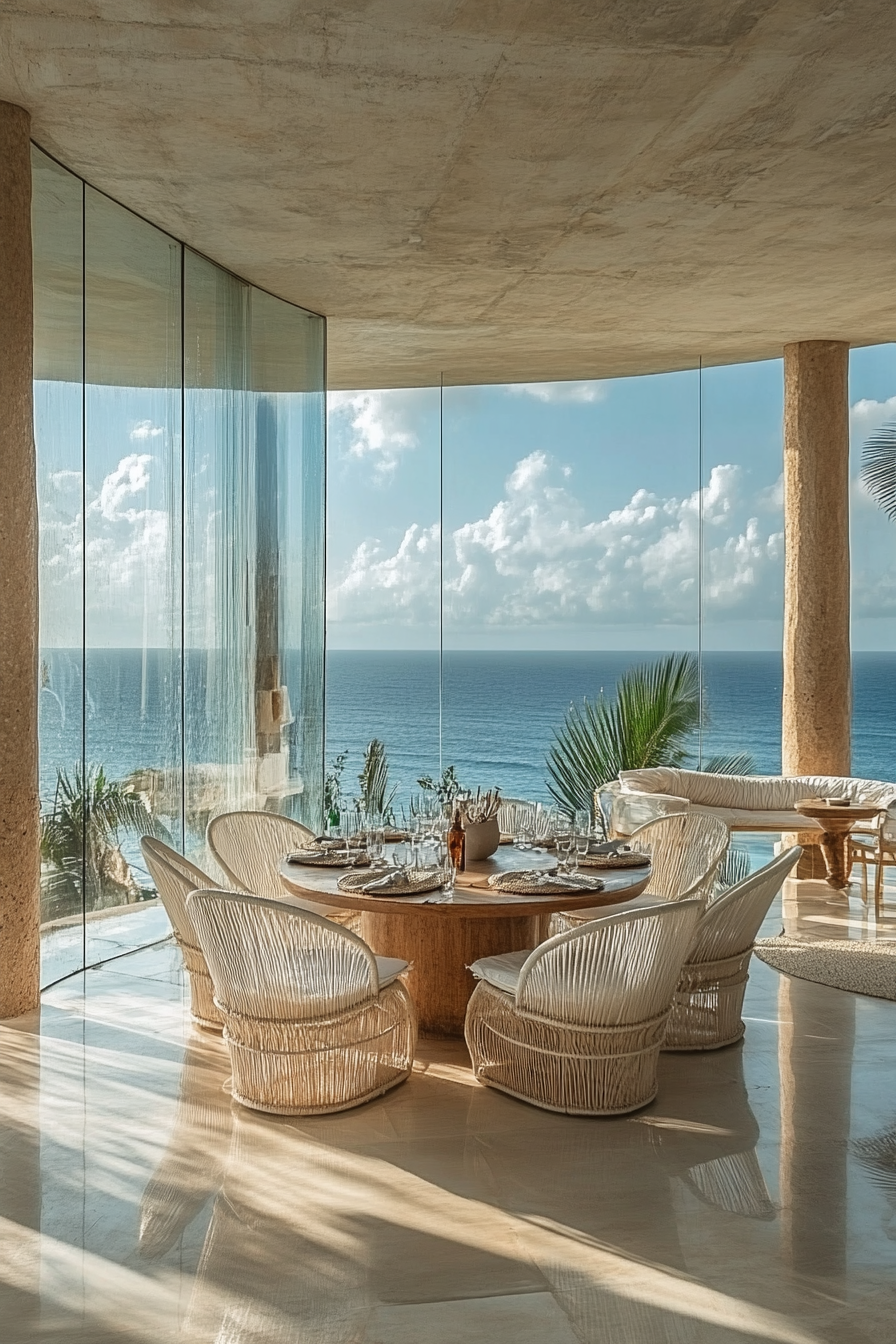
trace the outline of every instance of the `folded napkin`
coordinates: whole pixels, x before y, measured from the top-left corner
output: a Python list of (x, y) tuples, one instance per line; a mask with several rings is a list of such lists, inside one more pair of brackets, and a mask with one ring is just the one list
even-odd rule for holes
[(579, 890), (592, 891), (601, 890), (604, 884), (592, 875), (580, 874), (554, 873), (556, 874), (539, 874), (539, 876), (556, 884), (562, 884), (572, 892)]
[(382, 876), (364, 884), (360, 891), (366, 894), (377, 894), (400, 889), (408, 886), (407, 879), (403, 871), (395, 869), (388, 872)]

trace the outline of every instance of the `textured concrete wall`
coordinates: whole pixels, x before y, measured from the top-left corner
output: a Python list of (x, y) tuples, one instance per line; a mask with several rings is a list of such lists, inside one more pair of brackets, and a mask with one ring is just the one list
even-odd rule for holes
[(17, 1016), (37, 1005), (39, 973), (39, 854), (37, 700), (37, 509), (32, 407), (32, 291), (30, 117), (22, 108), (0, 101), (0, 1018)]
[(783, 721), (783, 773), (850, 774), (851, 765), (850, 718), (851, 707), (848, 422), (848, 344), (837, 341), (805, 341), (785, 346), (784, 489), (786, 555), (785, 574)]
[[(603, 0), (591, 3), (373, 0), (351, 4), (242, 3), (173, 4), (171, 0), (102, 4), (18, 0), (0, 7), (0, 97), (28, 103), (37, 142), (95, 185), (262, 288), (328, 315), (330, 387), (355, 389), (399, 386), (606, 377), (777, 356), (788, 342), (827, 336), (866, 344), (895, 338), (896, 249), (893, 245), (895, 4), (890, 0), (838, 4), (807, 0)], [(141, 364), (147, 336), (121, 305), (95, 304), (90, 359)]]

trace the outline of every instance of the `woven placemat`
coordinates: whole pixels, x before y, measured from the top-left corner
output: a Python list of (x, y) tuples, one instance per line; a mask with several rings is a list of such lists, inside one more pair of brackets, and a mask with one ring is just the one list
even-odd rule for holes
[(343, 868), (369, 868), (371, 863), (369, 855), (362, 851), (350, 851), (347, 857), (345, 850), (315, 850), (309, 849), (294, 852), (287, 857), (287, 863), (299, 866), (313, 866)]
[(574, 883), (570, 883), (563, 875), (533, 870), (516, 870), (491, 875), (488, 880), (488, 885), (495, 890), (512, 894), (537, 894), (541, 895), (554, 894), (573, 895), (601, 892), (604, 888), (604, 883), (596, 877)]
[(365, 887), (390, 873), (398, 870), (388, 869), (373, 874), (356, 872), (346, 874), (338, 880), (337, 885), (340, 890), (350, 893), (387, 897), (421, 894), (439, 889), (443, 884), (444, 879), (441, 871), (430, 869), (415, 869), (404, 872), (402, 884), (365, 892)]
[(613, 854), (589, 854), (578, 857), (578, 868), (585, 868), (603, 870), (620, 869), (647, 866), (650, 862), (649, 856), (633, 852), (620, 852)]

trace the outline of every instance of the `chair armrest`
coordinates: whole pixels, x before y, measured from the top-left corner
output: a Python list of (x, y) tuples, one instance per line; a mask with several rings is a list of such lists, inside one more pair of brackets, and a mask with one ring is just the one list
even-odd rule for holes
[(611, 820), (612, 830), (616, 836), (627, 836), (640, 827), (662, 817), (676, 815), (689, 811), (691, 801), (676, 796), (620, 790), (613, 797)]

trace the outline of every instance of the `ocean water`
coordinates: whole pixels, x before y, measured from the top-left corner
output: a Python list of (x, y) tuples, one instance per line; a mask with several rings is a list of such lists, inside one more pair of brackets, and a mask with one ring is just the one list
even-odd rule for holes
[[(443, 660), (442, 765), (454, 764), (463, 782), (470, 787), (500, 785), (505, 795), (547, 799), (544, 757), (571, 701), (612, 691), (621, 672), (652, 657), (643, 653), (446, 652)], [(439, 771), (439, 662), (437, 653), (330, 651), (327, 661), (327, 761), (343, 750), (349, 751), (344, 778), (346, 794), (353, 791), (365, 744), (376, 735), (386, 743), (392, 774), (402, 796), (415, 789), (418, 776)], [(88, 656), (85, 734), (88, 760), (103, 764), (111, 778), (122, 778), (142, 766), (177, 766), (180, 756), (180, 700), (177, 663), (167, 651), (91, 650)], [(781, 656), (768, 653), (708, 653), (703, 658), (709, 721), (703, 736), (703, 755), (749, 751), (759, 773), (780, 771)], [(860, 653), (854, 659), (853, 774), (896, 780), (896, 654)], [(44, 654), (44, 686), (41, 696), (41, 793), (46, 805), (52, 798), (58, 765), (70, 768), (80, 759), (82, 736), (80, 655), (57, 649)], [(193, 677), (197, 704), (187, 706), (189, 722), (200, 725), (205, 708), (201, 683)], [(202, 743), (195, 728), (191, 738), (193, 759), (201, 759)]]
[[(547, 800), (544, 765), (547, 749), (571, 702), (613, 691), (618, 678), (627, 668), (650, 659), (651, 654), (618, 652), (445, 652), (443, 661), (442, 764), (454, 764), (462, 781), (470, 787), (500, 785), (505, 795)], [(436, 773), (439, 767), (439, 682), (437, 653), (330, 651), (327, 662), (327, 761), (344, 749), (349, 752), (344, 779), (352, 784), (360, 768), (363, 745), (374, 735), (385, 741), (395, 781), (405, 795), (421, 773)], [(704, 682), (709, 721), (703, 732), (703, 757), (749, 751), (759, 774), (781, 772), (781, 657), (773, 652), (705, 653)], [(896, 654), (860, 653), (854, 656), (853, 774), (888, 780), (896, 778)]]

